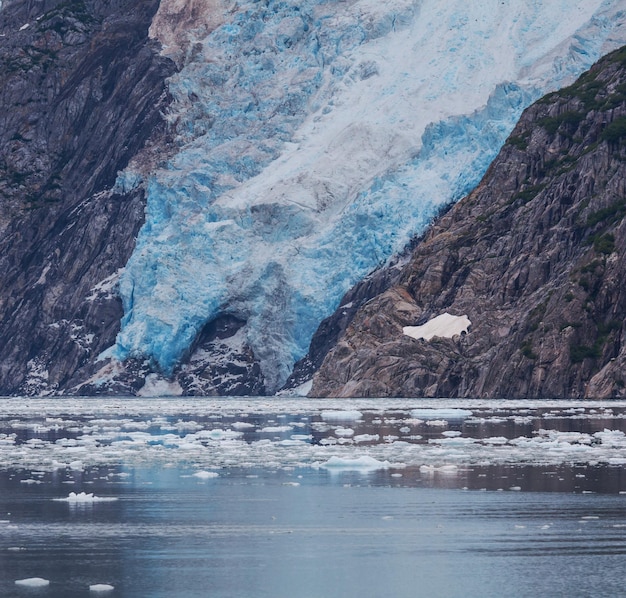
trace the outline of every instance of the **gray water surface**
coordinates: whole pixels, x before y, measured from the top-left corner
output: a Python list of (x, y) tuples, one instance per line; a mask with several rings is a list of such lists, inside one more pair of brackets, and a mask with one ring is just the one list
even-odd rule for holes
[[(325, 403), (253, 401), (192, 402), (98, 401), (0, 402), (0, 596), (76, 597), (80, 596), (151, 597), (379, 597), (625, 596), (623, 567), (626, 550), (626, 454), (624, 404), (603, 405), (463, 403), (463, 411), (444, 411), (445, 404), (382, 402)], [(49, 586), (41, 588), (18, 587), (14, 581), (34, 577), (49, 579)], [(110, 584), (114, 589), (103, 594), (88, 591), (92, 584)], [(72, 491), (84, 500), (68, 500)]]

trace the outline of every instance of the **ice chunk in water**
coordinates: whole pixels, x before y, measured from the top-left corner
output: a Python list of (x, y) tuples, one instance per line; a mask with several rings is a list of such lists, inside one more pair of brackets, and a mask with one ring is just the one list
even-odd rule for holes
[(326, 410), (321, 412), (321, 416), (323, 420), (328, 421), (354, 421), (362, 419), (363, 415), (360, 411), (352, 410)]
[(449, 408), (440, 409), (428, 408), (419, 408), (411, 410), (411, 417), (427, 420), (457, 420), (466, 418), (472, 416), (473, 412), (465, 409)]
[(31, 587), (35, 588), (38, 587), (42, 587), (49, 586), (50, 583), (49, 580), (37, 577), (22, 579), (14, 581), (17, 586)]
[(321, 466), (325, 468), (332, 469), (371, 471), (381, 469), (388, 469), (390, 465), (388, 461), (382, 462), (370, 456), (362, 456), (355, 458), (344, 458), (333, 456)]
[(194, 472), (193, 476), (201, 479), (210, 479), (219, 477), (219, 474), (215, 472), (205, 471), (199, 471), (195, 473)]
[(114, 590), (114, 586), (106, 584), (94, 584), (89, 586), (89, 590), (92, 592), (107, 592), (112, 591)]
[(81, 493), (70, 492), (67, 498), (56, 498), (52, 500), (56, 501), (60, 501), (72, 503), (84, 503), (103, 502), (107, 502), (119, 500), (115, 497), (100, 497), (96, 496), (92, 493), (79, 492)]

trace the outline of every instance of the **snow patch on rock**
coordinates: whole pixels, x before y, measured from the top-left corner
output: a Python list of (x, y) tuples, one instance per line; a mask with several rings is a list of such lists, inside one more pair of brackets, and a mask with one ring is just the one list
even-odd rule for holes
[(471, 323), (467, 315), (459, 316), (454, 316), (446, 312), (433, 318), (423, 325), (417, 326), (407, 326), (403, 327), (403, 334), (411, 337), (415, 339), (422, 339), (429, 341), (434, 337), (451, 338), (467, 333)]

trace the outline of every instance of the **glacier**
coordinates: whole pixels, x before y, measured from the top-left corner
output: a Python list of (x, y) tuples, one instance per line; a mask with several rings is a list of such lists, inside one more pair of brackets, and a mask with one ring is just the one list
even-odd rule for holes
[(521, 3), (510, 0), (471, 3), (458, 0), (241, 1), (237, 3), (214, 1), (211, 10), (221, 10), (218, 26), (190, 43), (184, 65), (168, 84), (174, 100), (167, 117), (177, 148), (164, 164), (147, 173), (133, 166), (120, 173), (115, 187), (123, 191), (141, 185), (146, 189), (146, 220), (118, 284), (125, 312), (116, 344), (105, 354), (121, 361), (130, 357), (150, 360), (164, 375), (170, 375), (205, 324), (224, 313), (245, 320), (244, 337), (261, 365), (267, 388), (272, 393), (286, 381), (295, 361), (303, 356), (320, 321), (334, 311), (347, 289), (398, 253), (429, 224), (442, 207), (461, 198), (475, 187), (511, 131), (524, 108), (545, 93), (568, 84), (604, 54), (626, 43), (626, 3), (622, 0), (558, 0)]

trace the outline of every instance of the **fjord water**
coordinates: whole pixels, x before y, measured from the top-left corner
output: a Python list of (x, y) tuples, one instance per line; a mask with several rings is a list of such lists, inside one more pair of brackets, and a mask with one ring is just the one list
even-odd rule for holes
[[(138, 597), (271, 596), (618, 596), (623, 591), (623, 558), (626, 551), (626, 404), (392, 400), (325, 401), (268, 399), (191, 399), (149, 400), (91, 399), (0, 400), (0, 596), (90, 596), (89, 585), (108, 584), (114, 588), (102, 595)], [(14, 581), (36, 577), (48, 579), (49, 587), (20, 587)]]

